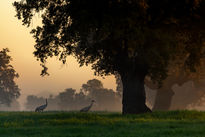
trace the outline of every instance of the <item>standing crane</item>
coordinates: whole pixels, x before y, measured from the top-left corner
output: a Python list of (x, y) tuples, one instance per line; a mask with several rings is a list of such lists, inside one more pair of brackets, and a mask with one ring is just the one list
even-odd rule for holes
[(46, 100), (46, 104), (40, 106), (35, 109), (35, 112), (43, 112), (43, 110), (47, 107), (48, 103), (47, 102), (47, 98)]
[(81, 109), (80, 112), (88, 112), (91, 108), (92, 107), (94, 102), (96, 101), (94, 100), (92, 100), (90, 105)]

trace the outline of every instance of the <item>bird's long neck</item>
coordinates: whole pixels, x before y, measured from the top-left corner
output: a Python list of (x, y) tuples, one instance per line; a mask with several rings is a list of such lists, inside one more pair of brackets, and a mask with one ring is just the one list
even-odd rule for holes
[(47, 98), (46, 100), (46, 104), (45, 104), (47, 107)]
[(93, 103), (92, 101), (89, 107), (91, 108), (93, 104)]

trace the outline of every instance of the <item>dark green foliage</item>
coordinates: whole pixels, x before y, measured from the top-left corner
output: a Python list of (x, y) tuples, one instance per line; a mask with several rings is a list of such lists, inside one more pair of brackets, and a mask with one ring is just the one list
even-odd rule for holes
[(173, 111), (169, 112), (154, 112), (150, 114), (132, 115), (125, 115), (123, 116), (118, 113), (87, 113), (65, 112), (47, 112), (43, 113), (21, 112), (0, 112), (0, 132), (2, 137), (43, 137), (77, 137), (113, 137), (111, 136), (120, 137), (166, 137), (174, 137), (172, 136), (181, 137), (189, 137), (198, 136), (203, 137), (205, 133), (205, 129), (204, 124), (205, 114), (204, 112), (190, 111)]
[(4, 104), (8, 106), (10, 105), (13, 100), (17, 99), (20, 95), (20, 90), (18, 86), (15, 82), (14, 79), (19, 77), (19, 76), (16, 72), (13, 67), (10, 63), (12, 59), (11, 56), (8, 55), (9, 50), (7, 48), (0, 51), (0, 104)]

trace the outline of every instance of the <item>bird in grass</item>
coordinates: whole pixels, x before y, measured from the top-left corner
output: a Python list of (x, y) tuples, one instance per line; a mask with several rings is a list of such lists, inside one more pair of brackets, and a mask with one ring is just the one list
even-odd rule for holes
[(47, 98), (46, 100), (46, 104), (40, 106), (35, 109), (35, 112), (43, 112), (43, 110), (47, 107), (48, 103), (47, 102)]
[(81, 109), (80, 112), (88, 112), (91, 108), (92, 107), (94, 102), (96, 101), (94, 100), (92, 100), (90, 105)]

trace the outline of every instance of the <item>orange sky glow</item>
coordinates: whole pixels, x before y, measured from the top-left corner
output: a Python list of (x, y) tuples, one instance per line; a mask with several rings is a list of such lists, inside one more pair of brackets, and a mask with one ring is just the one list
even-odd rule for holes
[(57, 93), (62, 91), (66, 88), (73, 88), (79, 90), (81, 85), (91, 79), (96, 78), (100, 80), (104, 83), (104, 87), (108, 88), (115, 89), (116, 86), (114, 76), (109, 76), (104, 79), (100, 77), (94, 76), (93, 70), (89, 67), (80, 67), (76, 61), (73, 57), (68, 57), (67, 63), (68, 64), (64, 65), (55, 58), (49, 59), (47, 65), (49, 69), (50, 76), (41, 77), (40, 75), (41, 69), (40, 64), (33, 55), (34, 47), (34, 40), (30, 34), (30, 30), (36, 25), (40, 23), (40, 17), (38, 16), (33, 18), (32, 24), (30, 28), (23, 26), (21, 21), (14, 17), (15, 13), (15, 10), (12, 4), (16, 0), (0, 0), (0, 19), (1, 17), (0, 26), (0, 49), (8, 47), (11, 52), (9, 53), (13, 59), (12, 64), (17, 72), (19, 73), (20, 77), (16, 81), (19, 86), (21, 90), (21, 95), (22, 93), (21, 99), (26, 97), (27, 95), (31, 94), (48, 96), (49, 93), (57, 94)]

